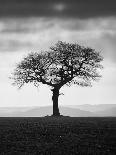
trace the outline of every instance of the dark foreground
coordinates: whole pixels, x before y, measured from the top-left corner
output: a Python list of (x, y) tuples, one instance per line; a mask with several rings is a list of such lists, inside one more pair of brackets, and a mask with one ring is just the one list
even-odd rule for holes
[(116, 155), (116, 118), (80, 118), (62, 117), (58, 118), (50, 117), (45, 117), (41, 118), (0, 118), (0, 155), (78, 155), (76, 154), (83, 155)]

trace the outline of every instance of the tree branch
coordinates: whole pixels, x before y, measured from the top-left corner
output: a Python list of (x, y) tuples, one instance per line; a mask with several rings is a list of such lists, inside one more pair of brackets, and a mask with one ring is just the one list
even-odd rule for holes
[(46, 84), (53, 87), (56, 86), (50, 82), (48, 82), (43, 79), (42, 78), (40, 75), (40, 79), (36, 79), (39, 81), (37, 82), (43, 82), (41, 83)]

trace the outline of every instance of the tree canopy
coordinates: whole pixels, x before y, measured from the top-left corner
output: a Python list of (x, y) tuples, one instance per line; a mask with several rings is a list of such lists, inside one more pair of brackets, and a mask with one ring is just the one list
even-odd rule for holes
[(16, 68), (13, 74), (14, 83), (13, 84), (18, 86), (20, 88), (26, 83), (34, 83), (35, 86), (38, 86), (39, 83), (46, 84), (54, 88), (56, 88), (56, 87), (60, 89), (65, 84), (69, 86), (72, 84), (76, 84), (82, 86), (91, 86), (91, 82), (95, 80), (95, 81), (99, 79), (101, 76), (99, 73), (99, 69), (103, 68), (104, 67), (100, 64), (103, 59), (103, 58), (100, 53), (96, 51), (96, 50), (89, 47), (87, 47), (81, 46), (76, 43), (68, 43), (60, 41), (59, 41), (47, 51), (31, 53), (26, 56), (19, 64), (17, 64)]

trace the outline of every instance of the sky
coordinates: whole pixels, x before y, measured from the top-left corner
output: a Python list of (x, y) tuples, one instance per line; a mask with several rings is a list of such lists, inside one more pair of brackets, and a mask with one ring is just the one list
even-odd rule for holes
[(63, 105), (98, 104), (116, 104), (116, 94), (115, 96), (116, 88), (116, 0), (49, 0), (8, 0), (0, 0), (0, 107), (15, 106), (41, 106), (52, 105), (52, 93), (49, 87), (42, 85), (38, 88), (37, 88), (32, 85), (26, 85), (20, 90), (17, 89), (17, 87), (12, 86), (12, 80), (9, 78), (15, 67), (17, 63), (21, 61), (24, 56), (31, 52), (40, 52), (44, 50), (49, 50), (49, 47), (55, 44), (59, 40), (68, 42), (73, 43), (77, 43), (83, 46), (87, 46), (92, 48), (99, 52), (103, 55), (104, 59), (102, 63), (105, 68), (101, 71), (102, 77), (99, 82), (95, 83), (94, 81), (92, 88), (86, 87), (82, 88), (78, 86), (65, 87), (61, 88), (61, 93), (64, 93), (64, 95), (60, 95), (59, 100), (59, 105)]

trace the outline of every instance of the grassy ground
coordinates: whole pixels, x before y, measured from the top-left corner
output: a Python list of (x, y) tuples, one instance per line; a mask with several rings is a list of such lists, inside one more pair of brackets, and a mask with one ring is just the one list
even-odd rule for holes
[(116, 153), (116, 118), (80, 118), (62, 117), (58, 118), (52, 117), (45, 117), (41, 118), (0, 118), (0, 155), (56, 155), (110, 155), (115, 155)]

